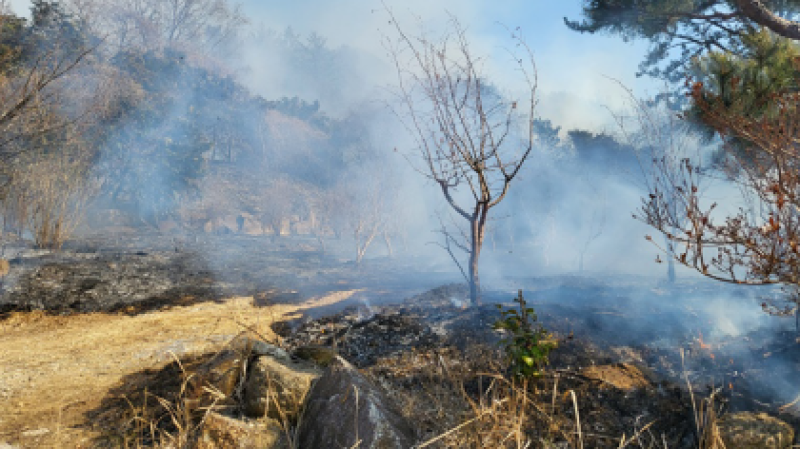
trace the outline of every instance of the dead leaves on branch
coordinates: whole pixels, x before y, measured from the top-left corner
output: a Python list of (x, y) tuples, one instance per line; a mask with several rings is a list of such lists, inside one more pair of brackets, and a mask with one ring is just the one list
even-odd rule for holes
[(712, 175), (684, 160), (672, 164), (667, 157), (654, 161), (656, 176), (650, 194), (643, 199), (637, 218), (654, 227), (675, 245), (674, 260), (714, 279), (743, 284), (783, 284), (800, 288), (800, 156), (800, 93), (776, 96), (772, 99), (779, 114), (755, 118), (744, 115), (706, 90), (701, 82), (687, 84), (689, 95), (702, 111), (704, 120), (715, 129), (722, 139), (728, 156), (734, 160), (740, 171), (732, 180), (754, 200), (750, 206), (724, 216), (713, 215), (716, 204), (705, 206), (708, 202), (698, 187)]

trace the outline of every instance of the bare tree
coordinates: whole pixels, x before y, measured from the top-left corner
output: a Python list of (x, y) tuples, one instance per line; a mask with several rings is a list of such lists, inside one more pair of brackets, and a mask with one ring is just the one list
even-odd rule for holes
[[(689, 131), (686, 125), (675, 112), (669, 109), (665, 103), (637, 99), (630, 89), (618, 83), (625, 92), (629, 100), (631, 120), (619, 113), (614, 116), (622, 136), (636, 151), (639, 173), (631, 173), (649, 194), (660, 196), (661, 206), (661, 214), (650, 217), (658, 221), (657, 228), (669, 229), (664, 236), (664, 249), (666, 253), (667, 281), (673, 284), (676, 280), (675, 263), (676, 243), (666, 236), (675, 235), (688, 224), (683, 201), (683, 193), (677, 187), (683, 183), (683, 170), (688, 161), (696, 170), (700, 170), (702, 145), (697, 136)], [(700, 192), (705, 189), (709, 179), (696, 178), (695, 187)]]
[[(482, 74), (483, 60), (473, 55), (464, 29), (454, 16), (450, 18), (451, 32), (438, 41), (407, 35), (398, 23), (392, 12), (388, 11), (398, 36), (397, 40), (386, 39), (385, 43), (393, 58), (398, 78), (398, 97), (402, 107), (401, 117), (415, 139), (423, 165), (418, 170), (438, 186), (450, 207), (467, 224), (466, 241), (457, 244), (468, 253), (469, 259), (465, 270), (455, 257), (470, 286), (470, 300), (473, 305), (479, 303), (480, 285), (478, 267), (489, 211), (505, 198), (511, 183), (525, 162), (534, 144), (534, 115), (537, 81), (536, 70), (531, 51), (517, 33), (512, 33), (514, 41), (526, 52), (522, 59), (512, 55), (525, 84), (528, 97), (522, 102), (505, 100), (494, 92)], [(447, 246), (455, 242), (459, 237), (445, 231)]]
[(366, 168), (358, 180), (358, 184), (352, 183), (348, 186), (349, 196), (351, 200), (351, 210), (345, 211), (347, 215), (346, 219), (356, 244), (356, 263), (360, 264), (365, 256), (368, 249), (376, 237), (383, 236), (390, 252), (391, 246), (389, 233), (391, 218), (396, 212), (394, 206), (397, 190), (388, 179), (388, 174), (384, 174), (380, 168)]
[[(15, 55), (7, 55), (7, 60), (0, 60), (0, 135), (0, 158), (10, 160), (26, 147), (17, 144), (21, 140), (34, 138), (65, 127), (75, 122), (74, 117), (61, 116), (56, 120), (40, 120), (41, 111), (57, 106), (62, 97), (58, 97), (59, 83), (67, 79), (69, 74), (75, 70), (93, 49), (89, 48), (78, 51), (64, 52), (57, 48), (53, 48), (37, 56), (30, 64), (22, 65), (9, 61)], [(0, 16), (0, 27), (6, 18)]]
[(594, 197), (590, 196), (590, 200), (592, 204), (592, 210), (591, 217), (586, 223), (587, 225), (582, 246), (578, 247), (578, 271), (583, 274), (585, 257), (592, 243), (602, 235), (605, 229), (606, 217), (606, 196), (604, 192), (597, 192), (596, 194), (601, 200), (597, 202)]
[(133, 47), (148, 50), (174, 46), (185, 48), (190, 47), (197, 52), (207, 52), (233, 36), (246, 21), (238, 6), (233, 6), (226, 0), (69, 0), (70, 6), (87, 30), (96, 35), (105, 36), (112, 53)]
[[(670, 172), (669, 183), (652, 190), (644, 202), (640, 216), (642, 220), (664, 234), (676, 247), (675, 260), (715, 280), (748, 285), (782, 284), (790, 289), (786, 304), (763, 303), (765, 310), (779, 314), (796, 313), (800, 325), (798, 306), (800, 286), (800, 136), (800, 111), (797, 106), (800, 96), (797, 92), (774, 98), (776, 110), (780, 111), (776, 118), (741, 116), (721, 103), (719, 99), (703, 92), (701, 84), (697, 83), (692, 86), (691, 94), (725, 143), (736, 137), (749, 143), (746, 148), (727, 151), (730, 161), (738, 166), (737, 176), (733, 179), (741, 190), (750, 194), (760, 205), (756, 208), (739, 207), (738, 212), (728, 213), (723, 217), (715, 216), (716, 203), (709, 204), (698, 187), (699, 183), (710, 175), (687, 159), (681, 159), (678, 171)], [(678, 202), (677, 217), (673, 211), (670, 195)], [(663, 170), (656, 175), (663, 177)]]

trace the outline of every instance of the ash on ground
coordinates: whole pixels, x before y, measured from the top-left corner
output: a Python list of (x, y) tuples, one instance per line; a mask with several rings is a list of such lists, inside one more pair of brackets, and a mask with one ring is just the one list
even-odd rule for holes
[[(657, 320), (671, 320), (675, 312), (665, 305), (642, 311), (622, 288), (606, 291), (594, 282), (556, 284), (527, 294), (543, 325), (557, 336), (558, 348), (552, 352), (546, 374), (528, 386), (530, 399), (536, 403), (540, 416), (530, 418), (526, 432), (533, 441), (574, 444), (576, 409), (567, 392), (574, 391), (585, 444), (589, 447), (618, 447), (622, 435), (655, 436), (651, 443), (673, 447), (695, 447), (696, 439), (691, 395), (697, 403), (713, 394), (715, 407), (724, 412), (765, 411), (798, 427), (800, 423), (800, 408), (785, 408), (784, 398), (765, 386), (773, 381), (767, 373), (771, 360), (757, 366), (741, 351), (764, 350), (783, 341), (784, 335), (762, 331), (741, 337), (751, 344), (746, 348), (732, 344), (709, 353), (708, 344), (697, 338), (697, 332), (705, 323), (700, 315), (692, 318), (680, 317), (683, 325), (662, 331), (644, 326)], [(500, 315), (494, 303), (501, 302), (512, 308), (510, 292), (485, 292), (486, 305), (463, 308), (469, 294), (467, 286), (454, 284), (436, 288), (398, 304), (375, 308), (352, 307), (334, 315), (318, 319), (305, 318), (275, 326), (289, 348), (316, 346), (332, 348), (371, 376), (400, 404), (407, 416), (419, 424), (421, 434), (431, 439), (475, 417), (475, 406), (488, 398), (489, 391), (502, 388), (490, 373), (503, 373), (503, 356), (497, 344), (502, 336), (491, 328)], [(800, 346), (792, 340), (770, 369), (799, 370)], [(567, 300), (570, 295), (584, 297), (580, 303)], [(559, 302), (548, 302), (547, 297), (559, 297)], [(689, 291), (706, 288), (691, 284)], [(639, 316), (627, 317), (633, 309)], [(689, 393), (686, 378), (693, 384)]]
[[(137, 233), (128, 235), (100, 234), (69, 242), (58, 252), (38, 250), (23, 242), (7, 245), (3, 251), (10, 264), (10, 271), (0, 284), (0, 318), (10, 312), (38, 310), (60, 314), (100, 312), (138, 313), (204, 301), (222, 301), (233, 296), (253, 296), (258, 306), (280, 303), (299, 303), (309, 298), (336, 290), (370, 290), (374, 302), (396, 302), (408, 295), (441, 282), (439, 273), (417, 269), (418, 261), (398, 258), (393, 260), (375, 259), (362, 268), (321, 250), (314, 239), (297, 237), (273, 238), (238, 235), (208, 235), (196, 236)], [(403, 273), (420, 281), (410, 288), (404, 277), (387, 278), (386, 272)], [(330, 310), (319, 307), (315, 316), (323, 316)], [(347, 305), (334, 305), (339, 309)]]

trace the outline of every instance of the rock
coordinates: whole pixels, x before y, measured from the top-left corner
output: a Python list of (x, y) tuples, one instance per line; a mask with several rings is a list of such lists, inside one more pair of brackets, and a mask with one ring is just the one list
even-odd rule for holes
[(741, 449), (751, 449), (762, 448), (779, 449), (790, 448), (794, 439), (794, 431), (790, 425), (765, 413), (740, 412), (725, 415), (719, 419), (717, 424), (720, 436), (727, 447)]
[(322, 367), (328, 367), (337, 355), (336, 351), (328, 347), (316, 346), (306, 346), (297, 348), (294, 352), (294, 355), (298, 358), (312, 362)]
[(325, 449), (333, 447), (357, 447), (364, 449), (410, 448), (417, 442), (413, 427), (394, 407), (389, 398), (346, 361), (337, 356), (320, 379), (316, 383), (309, 394), (298, 434), (298, 446), (307, 449)]
[(290, 448), (283, 430), (277, 422), (271, 419), (254, 421), (237, 420), (212, 411), (208, 413), (204, 419), (195, 447), (199, 449), (231, 449), (235, 448), (244, 449), (277, 449)]
[(308, 235), (312, 234), (314, 230), (314, 224), (310, 221), (301, 220), (295, 222), (291, 224), (291, 228), (294, 235)]
[(0, 259), (0, 277), (4, 277), (8, 274), (10, 270), (10, 266), (9, 262), (5, 259)]
[(229, 215), (227, 216), (214, 218), (205, 223), (203, 227), (204, 232), (216, 234), (232, 234), (237, 233), (239, 228), (236, 215)]
[(239, 223), (241, 224), (241, 228), (239, 232), (247, 235), (256, 236), (264, 235), (265, 231), (263, 227), (261, 222), (255, 217), (247, 213), (243, 213), (238, 216), (242, 218), (240, 218)]
[(232, 340), (229, 345), (230, 349), (246, 355), (250, 357), (255, 356), (268, 356), (282, 360), (282, 361), (291, 362), (291, 357), (288, 352), (276, 346), (263, 341), (251, 338), (241, 335)]
[[(252, 417), (261, 417), (265, 415), (271, 418), (294, 422), (298, 416), (300, 410), (313, 381), (320, 377), (320, 371), (311, 364), (300, 361), (293, 361), (289, 357), (265, 355), (260, 355), (250, 365), (244, 389), (243, 410), (246, 415)], [(256, 351), (265, 352), (268, 346), (261, 345)]]
[(625, 363), (619, 363), (612, 365), (600, 365), (587, 367), (581, 370), (581, 374), (591, 379), (599, 380), (618, 389), (625, 391), (630, 391), (639, 388), (643, 388), (651, 385), (647, 378), (638, 368), (633, 365)]
[(235, 393), (242, 376), (242, 368), (246, 356), (239, 351), (227, 349), (218, 353), (210, 360), (199, 367), (189, 379), (187, 396), (185, 403), (187, 409), (201, 415), (210, 408), (215, 410), (227, 408), (232, 408), (236, 406)]

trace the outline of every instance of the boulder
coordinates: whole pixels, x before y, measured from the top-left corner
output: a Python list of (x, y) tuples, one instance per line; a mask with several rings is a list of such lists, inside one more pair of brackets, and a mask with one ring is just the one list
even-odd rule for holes
[(292, 422), (296, 421), (303, 403), (312, 383), (320, 377), (321, 373), (314, 365), (301, 361), (294, 361), (277, 348), (271, 351), (268, 344), (253, 345), (253, 354), (258, 355), (250, 365), (244, 387), (244, 394), (242, 405), (245, 415), (252, 417), (258, 417), (267, 416), (271, 418)]
[(727, 448), (748, 449), (764, 448), (777, 449), (791, 448), (794, 439), (794, 430), (790, 425), (765, 413), (740, 412), (728, 414), (720, 418), (717, 424), (720, 436)]
[(206, 415), (202, 424), (195, 447), (201, 449), (287, 449), (291, 447), (288, 443), (284, 432), (279, 423), (271, 419), (252, 421), (238, 420), (212, 411)]
[(307, 449), (325, 449), (335, 447), (357, 447), (361, 449), (371, 449), (410, 448), (417, 442), (413, 426), (397, 411), (388, 397), (345, 360), (337, 356), (322, 376), (314, 385), (307, 399), (298, 434), (298, 446)]

